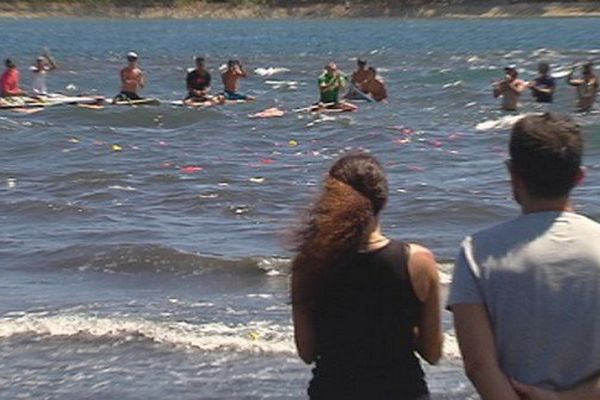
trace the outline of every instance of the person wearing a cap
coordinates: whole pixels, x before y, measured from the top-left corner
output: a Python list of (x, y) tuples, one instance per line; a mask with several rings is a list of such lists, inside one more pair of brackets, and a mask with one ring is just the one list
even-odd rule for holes
[(518, 102), (521, 94), (527, 87), (527, 83), (518, 78), (518, 72), (516, 66), (510, 65), (504, 68), (506, 74), (505, 79), (494, 84), (494, 88), (493, 93), (495, 98), (502, 96), (502, 109), (509, 111), (516, 111), (518, 107)]
[(538, 65), (538, 70), (539, 74), (529, 86), (532, 92), (533, 97), (535, 98), (537, 102), (546, 103), (552, 103), (556, 84), (555, 79), (551, 76), (550, 71), (550, 67), (548, 63), (543, 62)]
[(598, 79), (594, 72), (592, 62), (588, 62), (583, 67), (582, 77), (579, 79), (573, 79), (574, 69), (572, 70), (567, 79), (567, 81), (571, 86), (575, 86), (577, 88), (578, 106), (581, 111), (587, 111), (591, 109), (595, 102), (599, 87)]
[(340, 90), (344, 88), (347, 82), (346, 76), (339, 70), (334, 62), (330, 62), (325, 67), (325, 71), (319, 76), (318, 81), (320, 93), (320, 101), (316, 104), (320, 107), (339, 109), (343, 109), (349, 111), (354, 111), (358, 108), (356, 106), (347, 102), (340, 102), (339, 95)]
[(47, 94), (47, 86), (46, 81), (47, 73), (56, 69), (57, 66), (54, 60), (50, 55), (48, 51), (46, 50), (43, 55), (39, 56), (36, 61), (35, 65), (32, 65), (30, 68), (32, 75), (32, 89), (34, 93), (39, 95), (43, 95)]
[(0, 78), (0, 96), (2, 97), (23, 96), (27, 94), (20, 88), (20, 73), (17, 68), (15, 63), (10, 59), (6, 59), (5, 62), (6, 69)]
[(137, 92), (144, 87), (145, 81), (143, 71), (137, 66), (138, 56), (134, 51), (127, 53), (128, 66), (124, 68), (120, 71), (120, 75), (122, 84), (121, 91), (115, 98), (115, 101), (121, 101), (138, 100), (142, 99)]

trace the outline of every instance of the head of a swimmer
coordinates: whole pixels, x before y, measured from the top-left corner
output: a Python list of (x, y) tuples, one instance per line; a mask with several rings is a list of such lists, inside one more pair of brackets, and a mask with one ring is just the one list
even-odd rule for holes
[(363, 70), (367, 67), (367, 60), (362, 58), (358, 58), (357, 61), (357, 65), (358, 69)]
[(538, 64), (538, 71), (540, 75), (545, 76), (549, 74), (550, 68), (549, 64), (545, 62), (542, 62)]
[(509, 66), (504, 69), (505, 72), (508, 77), (513, 80), (517, 78), (518, 76), (518, 72), (516, 68), (517, 67)]
[(337, 66), (335, 62), (329, 62), (329, 63), (325, 65), (325, 70), (328, 72), (326, 73), (332, 74), (336, 73), (337, 69)]
[(6, 59), (5, 62), (5, 67), (11, 69), (16, 68), (16, 64), (10, 59)]

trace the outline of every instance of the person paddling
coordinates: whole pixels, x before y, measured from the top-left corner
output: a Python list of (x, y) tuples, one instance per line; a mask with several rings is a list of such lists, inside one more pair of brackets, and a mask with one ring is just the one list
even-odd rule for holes
[(43, 54), (36, 59), (36, 63), (29, 68), (32, 74), (32, 92), (38, 95), (43, 95), (47, 94), (47, 85), (46, 81), (48, 72), (53, 71), (58, 68), (57, 67), (56, 63), (47, 50)]
[(340, 102), (339, 97), (339, 93), (346, 85), (347, 79), (342, 72), (338, 70), (337, 66), (334, 62), (330, 62), (325, 67), (325, 71), (319, 76), (318, 81), (320, 93), (320, 101), (317, 106), (332, 109), (342, 109), (350, 111), (354, 111), (358, 108), (354, 105), (346, 102)]
[(120, 73), (121, 82), (122, 82), (121, 92), (115, 97), (114, 101), (123, 101), (140, 100), (142, 99), (137, 92), (145, 86), (145, 79), (143, 71), (138, 66), (138, 54), (132, 51), (127, 54), (128, 66), (122, 69)]

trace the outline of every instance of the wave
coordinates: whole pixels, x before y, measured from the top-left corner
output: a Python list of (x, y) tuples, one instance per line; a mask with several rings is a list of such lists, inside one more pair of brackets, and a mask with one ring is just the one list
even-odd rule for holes
[(128, 317), (97, 317), (86, 315), (62, 315), (50, 316), (32, 314), (19, 317), (0, 319), (0, 339), (21, 335), (50, 338), (103, 339), (126, 341), (133, 337), (143, 337), (153, 342), (170, 346), (198, 349), (204, 351), (230, 351), (242, 353), (258, 353), (288, 355), (295, 354), (292, 335), (293, 331), (288, 327), (284, 327), (265, 321), (257, 321), (246, 324), (229, 325), (222, 323), (193, 324), (186, 322), (164, 322)]
[(83, 271), (120, 272), (134, 273), (139, 272), (167, 272), (185, 275), (199, 275), (213, 271), (223, 270), (230, 274), (233, 270), (239, 273), (262, 274), (269, 276), (288, 275), (290, 267), (289, 259), (278, 257), (264, 257), (258, 256), (235, 259), (201, 255), (196, 253), (183, 251), (159, 244), (116, 244), (112, 245), (75, 245), (52, 251), (43, 250), (27, 256), (28, 262), (38, 263), (52, 268), (75, 269)]
[(512, 115), (507, 115), (500, 118), (499, 119), (487, 120), (476, 125), (475, 128), (478, 131), (505, 130), (511, 129), (513, 125), (521, 119), (527, 116), (532, 115), (539, 115), (539, 113), (524, 113), (526, 114)]
[[(125, 343), (133, 337), (141, 337), (158, 344), (180, 348), (193, 349), (209, 352), (227, 352), (289, 356), (295, 356), (296, 352), (293, 337), (293, 327), (289, 325), (279, 325), (269, 321), (253, 321), (243, 324), (226, 324), (221, 322), (200, 324), (185, 322), (165, 322), (129, 317), (99, 317), (82, 314), (60, 315), (49, 316), (41, 313), (13, 317), (11, 316), (0, 319), (0, 339), (12, 338), (16, 336), (39, 337), (44, 339), (61, 338), (71, 338), (79, 340), (88, 340), (107, 339)], [(454, 331), (444, 332), (444, 356), (448, 359), (459, 359), (460, 354)]]

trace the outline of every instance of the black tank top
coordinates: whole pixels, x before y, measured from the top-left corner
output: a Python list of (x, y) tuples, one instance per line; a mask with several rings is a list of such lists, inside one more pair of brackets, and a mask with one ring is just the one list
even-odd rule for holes
[(375, 251), (355, 254), (336, 272), (335, 276), (319, 295), (316, 308), (317, 359), (309, 389), (310, 399), (414, 399), (428, 392), (420, 364), (414, 353), (414, 329), (420, 318), (422, 304), (414, 293), (408, 270), (409, 246), (401, 241), (392, 241), (384, 247)]

